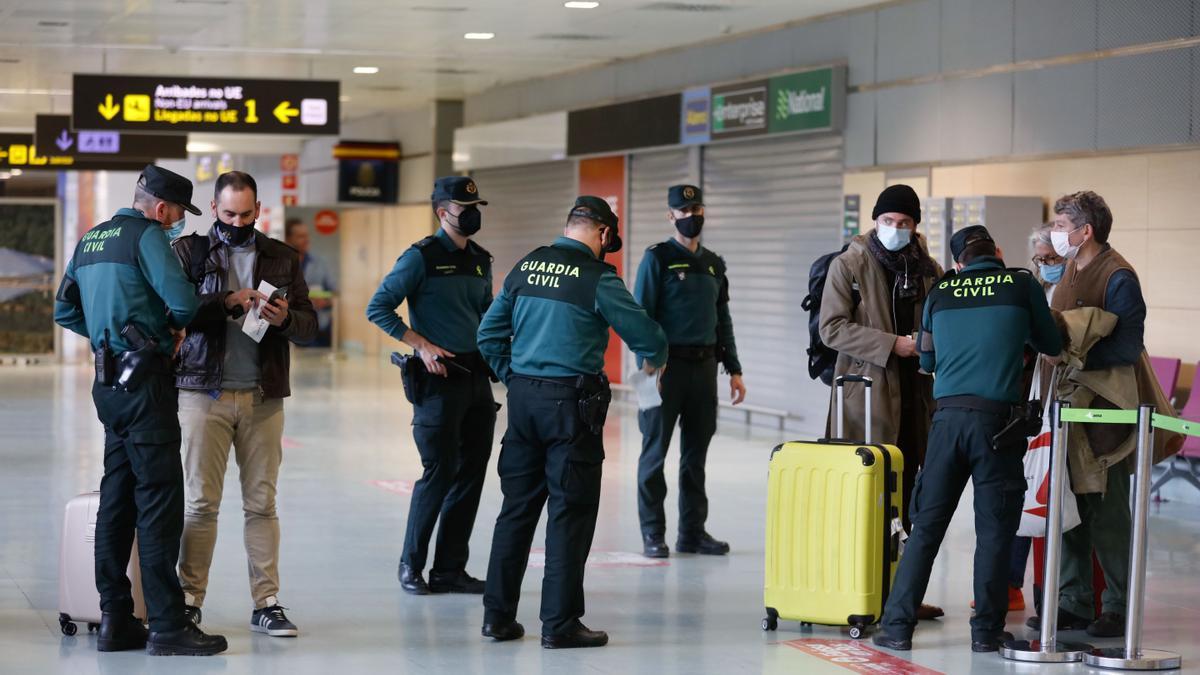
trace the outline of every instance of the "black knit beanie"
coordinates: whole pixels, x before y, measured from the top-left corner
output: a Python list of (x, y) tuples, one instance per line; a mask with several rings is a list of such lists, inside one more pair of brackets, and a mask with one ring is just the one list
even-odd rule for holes
[(915, 191), (909, 186), (904, 184), (897, 184), (888, 187), (881, 192), (872, 211), (872, 220), (877, 219), (882, 213), (901, 213), (912, 217), (915, 223), (919, 224), (921, 220), (921, 211), (919, 198)]

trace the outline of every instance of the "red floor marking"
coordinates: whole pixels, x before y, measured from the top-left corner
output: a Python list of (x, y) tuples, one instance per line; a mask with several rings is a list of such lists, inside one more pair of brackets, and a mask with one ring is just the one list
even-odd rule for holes
[(303, 443), (294, 439), (294, 438), (287, 436), (282, 436), (282, 447), (286, 449), (295, 449), (303, 447)]
[(852, 640), (810, 639), (805, 638), (780, 643), (857, 673), (900, 675), (945, 675), (938, 671), (914, 664), (908, 661), (879, 651)]
[[(669, 565), (669, 561), (662, 559), (650, 559), (636, 553), (604, 551), (590, 551), (586, 567), (599, 569), (608, 568), (662, 567)], [(528, 566), (534, 568), (545, 568), (545, 551), (541, 548), (533, 548), (530, 554)]]
[(402, 480), (372, 480), (367, 483), (386, 491), (399, 495), (411, 495), (413, 488), (413, 482)]

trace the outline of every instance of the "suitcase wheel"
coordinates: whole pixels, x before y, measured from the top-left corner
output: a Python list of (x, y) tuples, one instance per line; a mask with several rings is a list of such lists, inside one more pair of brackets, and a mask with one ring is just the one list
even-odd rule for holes
[(87, 626), (88, 633), (92, 633), (98, 631), (99, 627), (100, 627), (98, 623), (88, 623)]
[(850, 626), (849, 636), (853, 639), (861, 639), (864, 637), (865, 627), (860, 625)]
[(810, 622), (801, 622), (800, 624), (802, 628), (810, 628), (814, 625)]
[(763, 631), (777, 631), (779, 615), (777, 610), (768, 606), (766, 609), (766, 616), (762, 622), (762, 627)]
[(59, 620), (61, 632), (66, 636), (74, 636), (77, 632), (78, 628), (75, 623), (73, 623), (68, 615), (60, 613)]

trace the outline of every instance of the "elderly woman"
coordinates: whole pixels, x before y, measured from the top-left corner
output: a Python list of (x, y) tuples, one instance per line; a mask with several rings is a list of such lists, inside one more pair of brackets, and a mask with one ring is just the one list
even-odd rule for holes
[(1041, 281), (1048, 300), (1052, 297), (1054, 288), (1061, 278), (1066, 265), (1066, 260), (1057, 254), (1053, 246), (1050, 234), (1052, 225), (1048, 224), (1037, 228), (1030, 237), (1030, 243), (1034, 253), (1032, 261), (1036, 266), (1036, 274)]

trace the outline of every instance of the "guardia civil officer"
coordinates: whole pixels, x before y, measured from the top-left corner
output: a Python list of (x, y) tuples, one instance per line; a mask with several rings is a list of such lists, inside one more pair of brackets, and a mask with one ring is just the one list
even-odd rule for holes
[[(679, 520), (676, 547), (677, 552), (719, 555), (729, 553), (728, 543), (714, 539), (705, 529), (709, 505), (705, 489), (705, 464), (709, 444), (716, 429), (717, 403), (717, 365), (719, 361), (730, 376), (730, 389), (734, 406), (742, 402), (746, 393), (735, 343), (729, 305), (729, 287), (724, 260), (699, 243), (705, 216), (701, 188), (690, 185), (677, 185), (668, 189), (668, 218), (677, 229), (673, 238), (648, 248), (639, 267), (634, 296), (650, 316), (662, 326), (670, 343), (668, 366), (661, 379), (661, 406), (639, 412), (639, 425), (644, 438), (639, 463), (638, 509), (646, 557), (663, 558), (670, 556), (665, 539), (666, 521), (664, 507), (667, 490), (663, 467), (677, 419), (680, 425)], [(654, 373), (653, 365), (638, 363), (647, 373)]]
[[(452, 175), (436, 179), (431, 199), (440, 227), (436, 234), (418, 241), (400, 257), (367, 306), (367, 317), (392, 337), (411, 346), (420, 358), (407, 365), (421, 375), (410, 380), (414, 405), (413, 434), (424, 469), (422, 477), (414, 484), (398, 576), (403, 589), (410, 594), (449, 593), (483, 594), (484, 582), (467, 574), (468, 544), (473, 528), (492, 446), (496, 408), (489, 381), (490, 370), (478, 352), (475, 334), (482, 316), (492, 302), (491, 254), (470, 239), (482, 228), (480, 206), (485, 204), (473, 179)], [(427, 584), (423, 576), (431, 536), (441, 515), (434, 560)], [(406, 326), (394, 310), (407, 299), (411, 326)]]
[(930, 293), (924, 307), (918, 344), (922, 370), (936, 374), (934, 393), (937, 405), (924, 464), (913, 491), (911, 512), (912, 528), (883, 613), (880, 632), (874, 636), (875, 644), (892, 649), (910, 650), (917, 610), (928, 586), (932, 565), (968, 478), (973, 481), (976, 540), (974, 563), (975, 616), (970, 620), (973, 652), (997, 651), (999, 644), (1012, 636), (1003, 632), (1008, 605), (1007, 582), (1011, 543), (1019, 521), (1025, 487), (1022, 464), (1026, 438), (1020, 433), (992, 440), (1013, 418), (1015, 404), (1022, 400), (1021, 375), (1025, 343), (1044, 354), (1058, 356), (1063, 344), (1038, 280), (1023, 270), (1006, 270), (991, 236), (983, 226), (969, 226), (951, 238), (951, 250), (958, 272), (944, 276)]
[[(95, 532), (95, 573), (102, 614), (97, 645), (99, 652), (146, 648), (151, 655), (212, 655), (227, 649), (225, 637), (207, 635), (185, 618), (183, 593), (176, 573), (184, 508), (177, 395), (172, 376), (171, 352), (175, 343), (169, 330), (185, 327), (197, 312), (198, 300), (168, 242), (165, 227), (183, 222), (185, 210), (198, 215), (201, 211), (191, 203), (192, 184), (182, 176), (149, 164), (137, 180), (132, 208), (121, 208), (111, 219), (89, 230), (77, 245), (56, 295), (55, 322), (89, 339), (95, 357), (96, 377), (91, 394), (105, 432), (104, 467)], [(126, 574), (136, 530), (142, 583), (149, 621), (149, 631), (134, 617), (131, 584)]]
[(637, 355), (657, 368), (665, 363), (667, 344), (663, 330), (636, 304), (613, 267), (603, 262), (604, 253), (621, 250), (617, 218), (603, 199), (582, 195), (570, 211), (564, 233), (552, 245), (534, 250), (511, 270), (500, 293), (478, 327), (479, 349), (508, 389), (508, 424), (498, 465), (504, 501), (493, 536), (484, 601), (483, 635), (500, 641), (522, 638), (525, 629), (516, 620), (521, 585), (540, 512), (548, 500), (544, 577), (541, 608), (543, 648), (600, 647), (609, 641), (606, 633), (588, 630), (579, 619), (584, 615), (583, 576), (597, 517), (604, 450), (601, 436), (611, 394), (603, 369), (610, 325)]

